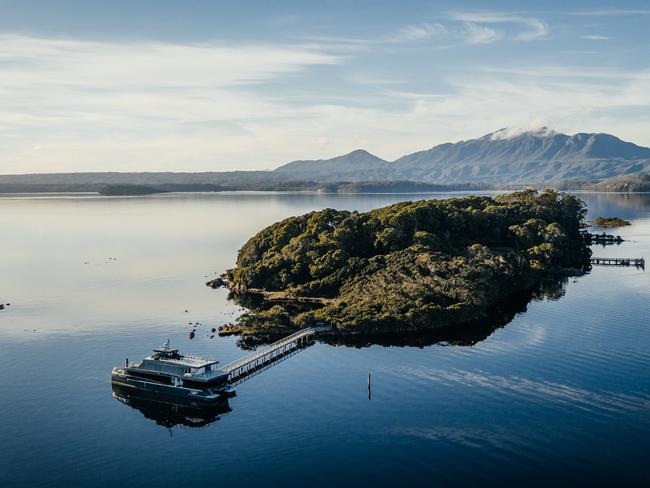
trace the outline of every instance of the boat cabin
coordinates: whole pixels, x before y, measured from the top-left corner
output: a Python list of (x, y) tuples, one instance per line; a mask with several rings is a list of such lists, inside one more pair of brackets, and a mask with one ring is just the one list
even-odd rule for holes
[(228, 374), (217, 367), (218, 361), (196, 356), (179, 354), (178, 349), (170, 349), (168, 340), (161, 348), (154, 349), (152, 354), (139, 362), (127, 363), (125, 370), (130, 375), (165, 384), (190, 388), (203, 389), (223, 386), (227, 384)]

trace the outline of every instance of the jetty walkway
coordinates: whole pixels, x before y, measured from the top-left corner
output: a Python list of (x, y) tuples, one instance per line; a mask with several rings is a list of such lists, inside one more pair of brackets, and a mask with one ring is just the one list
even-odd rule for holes
[(320, 332), (328, 331), (330, 327), (311, 327), (296, 332), (249, 355), (225, 365), (219, 368), (229, 374), (228, 380), (231, 385), (239, 383), (276, 363), (310, 344), (314, 336)]
[(622, 266), (633, 266), (644, 269), (645, 267), (645, 262), (644, 258), (621, 258), (611, 257), (607, 258), (599, 257), (591, 257), (590, 260), (592, 265), (599, 265)]

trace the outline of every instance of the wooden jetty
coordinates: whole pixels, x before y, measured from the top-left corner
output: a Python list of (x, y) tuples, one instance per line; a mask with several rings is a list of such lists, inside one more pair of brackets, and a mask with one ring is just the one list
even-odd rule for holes
[(598, 257), (591, 257), (590, 260), (592, 265), (627, 266), (633, 266), (644, 269), (645, 267), (645, 263), (644, 258), (620, 258), (612, 257), (608, 258)]
[(235, 385), (252, 376), (266, 369), (298, 351), (310, 344), (316, 334), (330, 329), (327, 327), (313, 327), (304, 329), (292, 334), (253, 353), (240, 359), (230, 363), (220, 368), (229, 374), (228, 379), (231, 385)]
[(581, 234), (583, 238), (588, 245), (593, 244), (605, 244), (603, 245), (612, 244), (618, 244), (625, 241), (622, 237), (604, 233), (600, 234), (594, 234), (583, 231)]

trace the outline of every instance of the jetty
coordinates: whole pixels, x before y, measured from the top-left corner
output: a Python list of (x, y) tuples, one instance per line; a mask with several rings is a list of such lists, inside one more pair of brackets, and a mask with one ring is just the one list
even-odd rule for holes
[(592, 265), (617, 266), (633, 266), (639, 268), (645, 269), (645, 262), (644, 258), (628, 258), (606, 257), (608, 258), (600, 257), (591, 257), (590, 261)]
[(599, 234), (595, 234), (584, 231), (581, 234), (587, 245), (596, 244), (601, 244), (605, 245), (610, 244), (621, 244), (625, 240), (620, 236), (604, 233)]
[(330, 327), (323, 327), (306, 328), (294, 333), (255, 352), (238, 360), (232, 362), (221, 367), (220, 369), (228, 373), (228, 382), (233, 386), (265, 370), (310, 345), (313, 343), (313, 339), (318, 333), (330, 330)]

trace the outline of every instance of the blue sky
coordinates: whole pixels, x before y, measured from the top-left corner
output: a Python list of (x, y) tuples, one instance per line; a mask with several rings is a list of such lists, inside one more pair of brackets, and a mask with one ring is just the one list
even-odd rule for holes
[(303, 1), (249, 2), (185, 1), (0, 1), (0, 173), (79, 171), (122, 171), (267, 169), (294, 159), (325, 158), (362, 148), (389, 160), (439, 143), (477, 137), (503, 127), (527, 129), (544, 125), (563, 132), (607, 132), (650, 147), (650, 3), (638, 1), (438, 2)]

